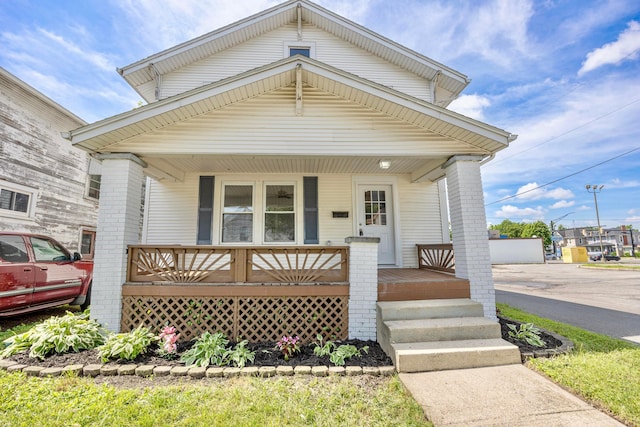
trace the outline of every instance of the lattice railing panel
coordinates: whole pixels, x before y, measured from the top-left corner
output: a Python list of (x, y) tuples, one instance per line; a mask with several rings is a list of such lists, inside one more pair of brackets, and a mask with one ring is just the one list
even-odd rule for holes
[(175, 326), (184, 341), (198, 337), (204, 332), (222, 332), (231, 339), (246, 339), (252, 342), (276, 341), (285, 335), (297, 335), (305, 342), (313, 341), (319, 333), (326, 338), (345, 340), (348, 336), (348, 296), (246, 297), (191, 297), (169, 296), (125, 296), (123, 299), (121, 331), (130, 331), (142, 324), (157, 333), (166, 325)]
[(448, 272), (455, 273), (455, 259), (452, 244), (437, 244), (427, 245), (417, 244), (417, 251), (419, 268), (425, 269), (429, 269)]

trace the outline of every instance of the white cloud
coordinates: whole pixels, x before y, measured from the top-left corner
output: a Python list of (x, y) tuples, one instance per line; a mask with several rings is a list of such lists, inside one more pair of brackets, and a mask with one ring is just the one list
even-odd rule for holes
[(570, 201), (563, 200), (559, 201), (550, 206), (550, 209), (554, 209), (565, 208), (570, 207), (575, 205), (575, 201)]
[(449, 105), (448, 109), (452, 110), (469, 117), (479, 120), (484, 120), (484, 114), (483, 109), (491, 105), (490, 100), (486, 97), (480, 96), (475, 94), (473, 95), (465, 95), (461, 96), (455, 100)]
[(611, 181), (611, 184), (607, 184), (607, 187), (618, 188), (616, 189), (627, 188), (633, 188), (640, 187), (640, 181), (636, 180), (623, 180), (616, 178)]
[(558, 200), (576, 197), (572, 191), (562, 188), (549, 189), (543, 188), (539, 188), (539, 184), (535, 182), (519, 187), (516, 194), (518, 194), (517, 199), (522, 200), (530, 200), (551, 199)]
[(540, 220), (544, 219), (545, 215), (544, 209), (541, 207), (535, 207), (519, 208), (515, 206), (511, 205), (503, 205), (500, 210), (496, 211), (495, 214), (496, 217), (505, 218), (519, 218), (527, 220)]
[(602, 66), (609, 64), (618, 64), (627, 59), (636, 59), (640, 50), (640, 23), (636, 21), (630, 21), (627, 29), (621, 33), (615, 42), (609, 43), (588, 53), (586, 59), (578, 72), (579, 77)]

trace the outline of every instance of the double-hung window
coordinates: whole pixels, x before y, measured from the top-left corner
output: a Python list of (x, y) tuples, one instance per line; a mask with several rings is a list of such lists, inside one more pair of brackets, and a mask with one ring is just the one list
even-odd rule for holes
[(254, 188), (253, 185), (231, 185), (229, 184), (224, 186), (224, 199), (222, 229), (222, 242), (226, 243), (249, 242), (253, 242), (253, 192)]
[(296, 203), (295, 198), (294, 185), (271, 185), (267, 184), (265, 186), (264, 241), (269, 243), (276, 242), (292, 243), (296, 241), (295, 232), (295, 207)]
[(25, 217), (29, 217), (33, 215), (33, 211), (34, 195), (36, 194), (36, 190), (20, 185), (0, 180), (0, 214), (8, 216)]

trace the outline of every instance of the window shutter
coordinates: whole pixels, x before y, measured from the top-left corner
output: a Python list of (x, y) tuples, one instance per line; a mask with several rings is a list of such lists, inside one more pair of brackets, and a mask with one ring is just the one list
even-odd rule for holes
[(304, 219), (304, 244), (319, 244), (318, 208), (318, 177), (303, 177)]
[(197, 243), (199, 245), (208, 245), (212, 244), (212, 220), (213, 216), (214, 184), (214, 176), (201, 176), (199, 186), (199, 197), (198, 220)]

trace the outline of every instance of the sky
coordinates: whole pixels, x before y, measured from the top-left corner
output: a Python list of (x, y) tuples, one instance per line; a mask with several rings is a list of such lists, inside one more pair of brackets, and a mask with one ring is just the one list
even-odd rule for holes
[[(640, 2), (636, 0), (441, 0), (316, 0), (318, 4), (464, 74), (473, 80), (449, 108), (520, 136), (481, 168), (488, 224), (497, 224), (506, 219), (516, 222), (552, 221), (566, 228), (597, 225), (594, 197), (584, 186), (605, 185), (596, 195), (601, 227), (614, 228), (626, 223), (640, 229)], [(0, 0), (0, 66), (89, 123), (135, 108), (142, 100), (115, 70), (153, 54), (273, 6), (280, 1), (245, 0)]]

